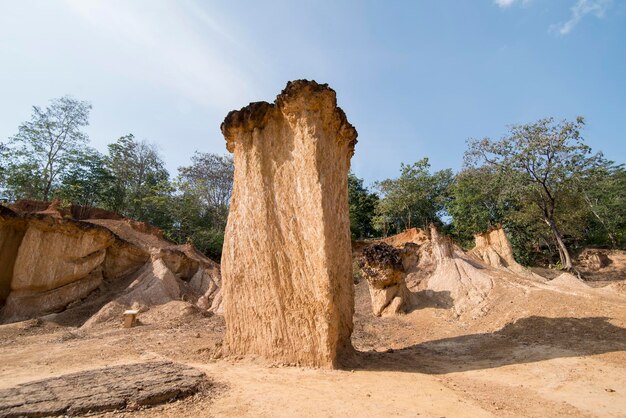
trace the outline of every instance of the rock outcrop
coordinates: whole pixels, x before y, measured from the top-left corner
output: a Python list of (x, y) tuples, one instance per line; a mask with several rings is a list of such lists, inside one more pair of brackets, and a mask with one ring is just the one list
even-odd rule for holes
[(26, 222), (20, 218), (18, 214), (11, 210), (5, 207), (0, 205), (0, 307), (4, 304), (6, 299), (10, 293), (15, 261), (22, 240), (26, 231)]
[(342, 352), (351, 350), (350, 336), (352, 331), (353, 289), (347, 190), (347, 176), (357, 134), (341, 109), (337, 105), (335, 92), (326, 85), (300, 80), (289, 83), (273, 104), (259, 102), (229, 113), (221, 127), (229, 151), (233, 153), (235, 166), (234, 186), (221, 264), (223, 282), (224, 314), (227, 327), (225, 347), (227, 353), (238, 355), (258, 355), (272, 361), (319, 367), (335, 367)]
[[(92, 324), (113, 319), (118, 320), (122, 310), (132, 306), (140, 306), (144, 309), (184, 297), (192, 303), (198, 302), (214, 312), (220, 311), (219, 296), (219, 266), (195, 250), (191, 245), (177, 246), (163, 239), (161, 233), (151, 226), (123, 218), (116, 214), (99, 209), (80, 207), (60, 208), (60, 202), (19, 201), (13, 206), (17, 211), (0, 205), (0, 322), (12, 322), (65, 311), (67, 307), (91, 300), (92, 309), (99, 310), (88, 322)], [(100, 219), (79, 220), (72, 217), (72, 213), (104, 217)]]
[(404, 269), (402, 264), (401, 251), (385, 243), (379, 244), (374, 244), (363, 249), (363, 260), (361, 268), (368, 282), (373, 314), (376, 316), (385, 316), (397, 314), (402, 312), (410, 305), (410, 293), (406, 286)]
[(513, 254), (513, 249), (509, 240), (502, 226), (497, 226), (483, 233), (475, 234), (475, 247), (468, 252), (469, 256), (486, 264), (486, 265), (537, 281), (544, 282), (545, 278), (534, 273), (529, 269), (525, 268), (516, 261)]
[(582, 251), (577, 258), (577, 263), (582, 267), (588, 270), (595, 271), (599, 270), (611, 264), (611, 260), (607, 253), (609, 252), (606, 250), (587, 248)]
[(436, 306), (440, 308), (452, 308), (457, 315), (478, 309), (488, 296), (494, 286), (494, 278), (484, 269), (488, 267), (474, 260), (468, 255), (448, 237), (440, 235), (436, 227), (432, 225), (427, 229), (423, 230), (418, 229), (408, 230), (403, 233), (390, 237), (385, 238), (384, 242), (390, 243), (399, 250), (400, 257), (406, 277), (405, 281), (409, 294), (410, 307), (418, 309), (424, 306)]
[(504, 230), (500, 225), (483, 233), (474, 235), (475, 241), (475, 247), (469, 251), (469, 254), (489, 265), (496, 268), (507, 269), (515, 273), (525, 273), (526, 269), (522, 266), (518, 264), (513, 255), (513, 250)]

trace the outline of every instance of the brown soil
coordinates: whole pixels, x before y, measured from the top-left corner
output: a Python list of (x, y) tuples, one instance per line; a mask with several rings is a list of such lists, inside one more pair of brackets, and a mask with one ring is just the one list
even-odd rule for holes
[[(224, 320), (183, 300), (147, 307), (138, 314), (139, 325), (130, 329), (122, 328), (119, 313), (104, 322), (82, 327), (104, 301), (99, 296), (61, 314), (0, 326), (0, 395), (13, 388), (51, 378), (68, 379), (68, 374), (93, 370), (133, 364), (146, 372), (140, 382), (157, 379), (162, 370), (148, 366), (157, 362), (171, 362), (203, 372), (216, 390), (205, 390), (184, 398), (164, 396), (166, 403), (147, 409), (123, 410), (124, 417), (159, 416), (379, 416), (474, 417), (491, 416), (514, 417), (553, 417), (626, 416), (626, 281), (623, 280), (622, 252), (611, 255), (611, 263), (590, 273), (593, 281), (582, 282), (573, 276), (541, 270), (534, 271), (552, 280), (537, 280), (478, 263), (472, 266), (492, 278), (493, 286), (483, 300), (461, 312), (434, 291), (409, 285), (416, 304), (407, 314), (389, 317), (373, 317), (367, 281), (356, 283), (353, 344), (356, 349), (339, 370), (317, 370), (269, 363), (256, 358), (222, 358)], [(125, 240), (163, 248), (164, 243), (155, 235), (147, 242), (143, 232), (123, 226), (124, 220), (103, 220), (108, 228), (118, 230)], [(120, 412), (98, 412), (104, 416), (120, 416)], [(90, 379), (85, 386), (95, 386), (100, 379)], [(34, 391), (43, 397), (47, 389)], [(131, 385), (142, 384), (131, 378)], [(133, 404), (132, 397), (123, 404)]]
[(140, 325), (129, 330), (109, 322), (87, 329), (64, 326), (41, 319), (0, 326), (0, 388), (10, 388), (18, 384), (79, 371), (115, 365), (166, 360), (188, 365), (204, 372), (224, 389), (219, 393), (202, 393), (148, 410), (124, 411), (125, 416), (331, 416), (346, 414), (376, 416), (623, 416), (626, 404), (626, 297), (605, 289), (552, 288), (549, 283), (531, 283), (524, 279), (510, 280), (504, 272), (480, 311), (457, 316), (452, 310), (429, 306), (428, 298), (422, 298), (422, 305), (406, 315), (383, 318), (372, 317), (367, 282), (356, 284), (355, 330), (352, 339), (357, 352), (340, 371), (319, 370), (269, 365), (257, 359), (220, 359), (224, 324), (221, 317), (208, 314), (181, 301), (155, 307), (139, 315)]

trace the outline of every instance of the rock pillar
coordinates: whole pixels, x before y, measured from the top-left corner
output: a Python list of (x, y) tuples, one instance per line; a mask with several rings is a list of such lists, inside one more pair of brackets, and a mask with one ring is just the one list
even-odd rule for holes
[(340, 354), (351, 349), (350, 339), (354, 306), (347, 187), (347, 177), (357, 133), (337, 104), (335, 92), (327, 86), (313, 81), (298, 80), (289, 83), (273, 104), (258, 102), (228, 114), (221, 127), (229, 151), (233, 153), (235, 166), (234, 185), (221, 262), (226, 327), (225, 349), (228, 354), (239, 355), (254, 354), (275, 362), (321, 367), (336, 367)]

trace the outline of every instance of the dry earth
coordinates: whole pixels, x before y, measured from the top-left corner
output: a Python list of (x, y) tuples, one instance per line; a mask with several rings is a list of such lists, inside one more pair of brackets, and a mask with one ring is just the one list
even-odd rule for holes
[[(553, 290), (542, 284), (536, 287), (521, 283), (495, 287), (480, 316), (457, 316), (449, 309), (421, 306), (406, 315), (380, 318), (372, 317), (367, 284), (363, 281), (356, 285), (356, 308), (353, 344), (359, 350), (342, 371), (319, 370), (269, 365), (257, 359), (220, 359), (220, 350), (224, 329), (223, 318), (202, 312), (185, 302), (169, 302), (140, 315), (141, 325), (128, 330), (108, 324), (85, 329), (57, 325), (53, 322), (34, 320), (0, 326), (0, 390), (22, 383), (100, 367), (165, 360), (190, 366), (205, 372), (219, 389), (202, 392), (188, 398), (146, 410), (124, 411), (124, 416), (329, 416), (348, 414), (358, 416), (473, 416), (574, 416), (626, 416), (626, 302), (617, 292), (597, 297), (585, 290)], [(120, 416), (113, 411), (106, 416)]]
[[(207, 304), (194, 303), (192, 284), (204, 290), (204, 278), (186, 272), (186, 265), (174, 262), (199, 258), (188, 248), (166, 253), (169, 244), (150, 231), (139, 230), (124, 220), (94, 220), (134, 246), (147, 248), (156, 260), (165, 260), (181, 278), (175, 277), (183, 291), (177, 299), (163, 298), (142, 307), (136, 328), (121, 328), (121, 311), (101, 308), (110, 300), (118, 300), (143, 273), (143, 269), (119, 279), (60, 313), (0, 326), (0, 415), (15, 400), (11, 393), (36, 393), (39, 398), (28, 395), (31, 403), (40, 398), (63, 403), (58, 411), (88, 413), (91, 392), (99, 396), (91, 412), (107, 416), (335, 416), (339, 415), (372, 416), (479, 417), (483, 416), (528, 417), (625, 417), (626, 409), (626, 252), (608, 252), (609, 262), (598, 267), (598, 258), (588, 253), (587, 282), (539, 268), (534, 274), (512, 264), (502, 246), (482, 249), (490, 263), (473, 258), (434, 233), (414, 230), (386, 240), (396, 248), (412, 243), (409, 273), (406, 280), (411, 303), (406, 314), (374, 317), (366, 279), (355, 284), (355, 309), (352, 342), (356, 350), (338, 370), (319, 370), (268, 363), (258, 358), (221, 358), (225, 329), (223, 317), (212, 313)], [(184, 372), (188, 366), (206, 375), (206, 383), (178, 393), (170, 384), (171, 367)], [(99, 377), (102, 370), (129, 370), (116, 384)], [(160, 392), (144, 397), (148, 379), (160, 383)], [(101, 412), (106, 404), (125, 406), (123, 411)], [(148, 283), (159, 284), (170, 275), (155, 275)], [(50, 387), (72, 387), (59, 395)], [(182, 258), (171, 258), (183, 250), (189, 253)], [(175, 401), (152, 407), (156, 401)], [(210, 274), (216, 266), (206, 265)], [(142, 299), (152, 293), (143, 291)]]

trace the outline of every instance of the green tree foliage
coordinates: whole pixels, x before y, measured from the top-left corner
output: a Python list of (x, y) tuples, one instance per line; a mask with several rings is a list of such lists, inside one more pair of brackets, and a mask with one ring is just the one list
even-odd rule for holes
[(19, 132), (6, 143), (0, 143), (0, 199), (10, 201), (26, 198), (42, 200), (58, 198), (67, 203), (99, 207), (117, 212), (124, 216), (149, 223), (162, 229), (167, 237), (178, 243), (193, 242), (197, 248), (215, 259), (220, 257), (233, 182), (234, 165), (231, 157), (196, 153), (190, 166), (180, 168), (175, 184), (171, 183), (164, 163), (153, 144), (136, 140), (132, 134), (123, 136), (108, 146), (107, 154), (103, 155), (88, 147), (88, 138), (80, 129), (88, 124), (90, 105), (67, 97), (53, 100), (45, 110), (34, 106), (31, 120), (20, 125)]
[(449, 198), (446, 204), (446, 209), (452, 220), (452, 229), (458, 239), (465, 243), (473, 242), (473, 235), (486, 230), (495, 225), (503, 222), (503, 201), (501, 179), (497, 172), (491, 167), (484, 166), (477, 168), (465, 168), (456, 175), (448, 190)]
[(377, 232), (374, 227), (373, 223), (378, 197), (375, 193), (370, 193), (363, 184), (363, 180), (359, 178), (352, 173), (348, 174), (348, 196), (350, 216), (350, 222), (351, 236), (353, 240), (368, 238), (376, 236)]
[(574, 121), (563, 121), (556, 124), (552, 118), (543, 119), (531, 124), (513, 126), (508, 135), (499, 140), (484, 139), (470, 141), (468, 150), (464, 156), (469, 167), (479, 167), (483, 165), (498, 171), (502, 193), (517, 197), (518, 207), (534, 206), (538, 211), (523, 211), (525, 215), (534, 214), (537, 221), (543, 222), (550, 232), (554, 243), (558, 251), (561, 265), (566, 269), (573, 268), (570, 252), (563, 233), (565, 225), (571, 224), (578, 208), (574, 208), (574, 203), (582, 199), (579, 186), (592, 170), (602, 164), (603, 160), (601, 154), (591, 154), (591, 149), (585, 144), (580, 132), (584, 124), (584, 119), (579, 117)]
[(224, 232), (227, 220), (229, 204), (233, 186), (234, 166), (232, 157), (213, 154), (196, 152), (192, 157), (192, 162), (190, 166), (180, 167), (176, 183), (179, 192), (174, 198), (173, 212), (176, 222), (171, 232), (172, 238), (178, 241), (188, 239), (199, 249), (213, 258), (219, 260), (223, 243)]
[(170, 229), (172, 221), (170, 213), (170, 198), (173, 188), (169, 180), (169, 174), (165, 168), (164, 163), (157, 151), (155, 146), (144, 141), (137, 141), (131, 133), (120, 138), (114, 143), (108, 146), (108, 155), (106, 159), (106, 167), (113, 179), (105, 206), (128, 217), (150, 223), (166, 230)]
[(3, 158), (5, 162), (1, 172), (0, 185), (9, 199), (25, 198), (49, 200), (69, 168), (85, 147), (89, 137), (81, 129), (87, 126), (91, 105), (87, 102), (77, 100), (67, 96), (51, 100), (49, 105), (45, 109), (34, 105), (30, 120), (19, 125), (18, 132), (2, 147)]
[(401, 164), (400, 175), (397, 179), (387, 179), (376, 183), (376, 187), (380, 192), (382, 196), (377, 209), (376, 226), (385, 234), (401, 232), (405, 229), (413, 227), (424, 227), (430, 223), (443, 223), (441, 218), (444, 213), (449, 187), (453, 180), (452, 170), (446, 169), (431, 174), (428, 157), (411, 164)]
[(616, 165), (610, 161), (605, 162), (589, 172), (587, 176), (581, 180), (580, 188), (583, 199), (584, 207), (587, 211), (587, 223), (583, 232), (583, 245), (591, 245), (610, 246), (614, 248), (622, 248), (626, 246), (626, 171), (623, 165)]
[(85, 206), (100, 207), (106, 208), (108, 203), (112, 198), (112, 189), (115, 179), (111, 172), (108, 170), (106, 157), (95, 150), (87, 148), (77, 156), (71, 163), (61, 181), (61, 184), (55, 192), (54, 196), (64, 201)]

